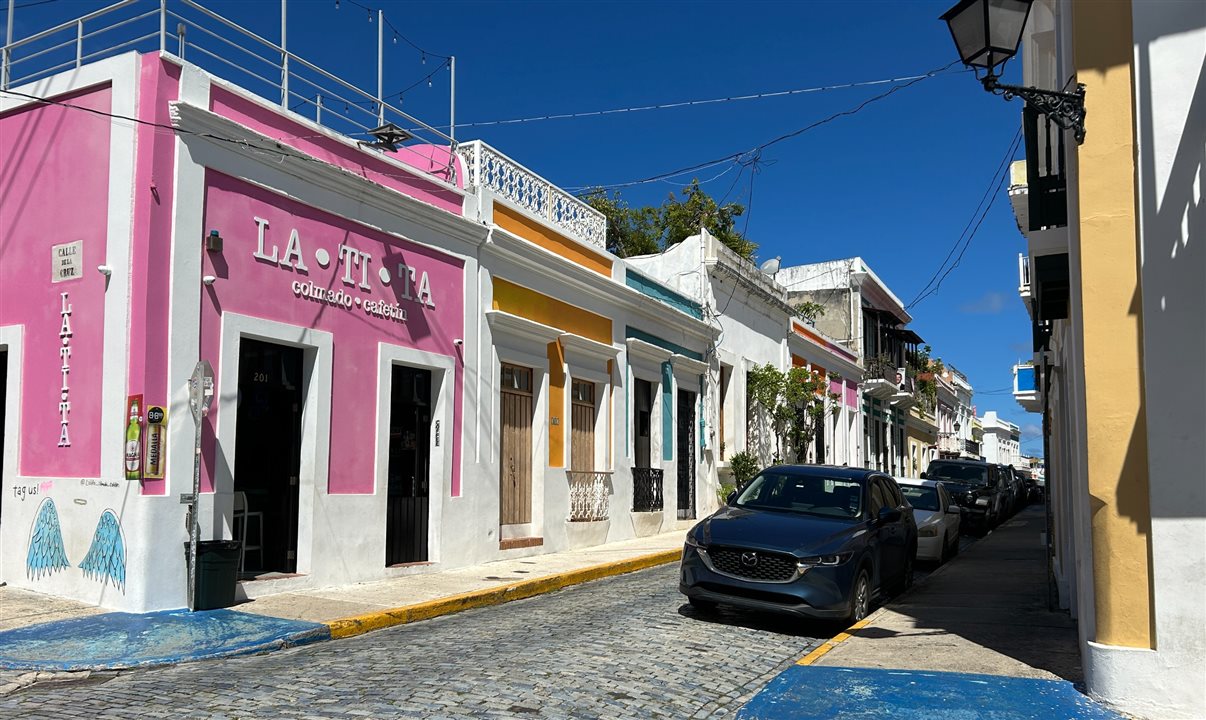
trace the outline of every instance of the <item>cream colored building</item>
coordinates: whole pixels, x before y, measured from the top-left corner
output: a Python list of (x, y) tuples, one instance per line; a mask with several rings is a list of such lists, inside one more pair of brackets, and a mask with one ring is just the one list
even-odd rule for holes
[(1144, 718), (1206, 718), (1206, 515), (1206, 374), (1201, 367), (1206, 351), (1206, 218), (1202, 195), (1206, 161), (1206, 10), (1200, 2), (1046, 0), (1034, 3), (1022, 43), (1025, 85), (1057, 90), (1082, 82), (1087, 112), (1083, 145), (1039, 115), (1027, 123), (1027, 160), (1016, 169), (1010, 194), (1028, 249), (1020, 264), (1020, 292), (1034, 323), (1034, 388), (1018, 386), (1018, 400), (1044, 412), (1046, 469), (1053, 522), (1053, 570), (1061, 604), (1078, 620), (1087, 693), (1131, 715)]

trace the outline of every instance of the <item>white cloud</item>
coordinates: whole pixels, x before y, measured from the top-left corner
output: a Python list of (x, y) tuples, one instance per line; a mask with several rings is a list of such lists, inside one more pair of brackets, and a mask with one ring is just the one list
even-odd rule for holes
[(1005, 307), (1006, 299), (1005, 294), (998, 292), (987, 292), (978, 299), (964, 304), (960, 306), (960, 311), (966, 314), (997, 314), (1003, 311)]

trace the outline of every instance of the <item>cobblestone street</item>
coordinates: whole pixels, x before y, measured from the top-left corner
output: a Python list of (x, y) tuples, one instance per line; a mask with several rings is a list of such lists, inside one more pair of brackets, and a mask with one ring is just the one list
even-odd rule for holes
[(727, 718), (773, 676), (841, 628), (723, 610), (714, 616), (698, 616), (676, 591), (677, 563), (525, 600), (273, 654), (124, 673), (70, 684), (40, 684), (0, 698), (0, 718), (331, 718), (336, 717), (409, 718), (513, 717), (534, 718)]

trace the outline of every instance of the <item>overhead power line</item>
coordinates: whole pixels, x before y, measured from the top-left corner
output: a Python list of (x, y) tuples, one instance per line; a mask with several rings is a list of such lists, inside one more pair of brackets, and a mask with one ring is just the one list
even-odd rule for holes
[(752, 153), (758, 153), (767, 148), (829, 123), (839, 118), (856, 114), (871, 104), (888, 97), (895, 93), (942, 73), (961, 61), (955, 60), (948, 64), (921, 75), (912, 76), (911, 80), (894, 86), (884, 92), (866, 99), (852, 108), (835, 113), (803, 127), (746, 150), (735, 152), (725, 156), (686, 167), (640, 179), (626, 182), (565, 188), (571, 192), (578, 192), (597, 189), (615, 189), (649, 183), (708, 168), (720, 164), (737, 160)]
[(541, 121), (595, 117), (618, 114), (718, 104), (740, 101), (782, 97), (803, 94), (861, 87), (872, 86), (924, 79), (932, 75), (923, 74), (895, 78), (837, 84), (786, 90), (675, 102), (569, 113), (561, 113), (509, 119), (463, 123), (458, 123), (458, 128), (492, 126), (527, 123)]
[[(297, 136), (266, 141), (272, 145), (258, 144), (247, 138), (235, 138), (180, 128), (170, 125), (105, 111), (16, 91), (6, 89), (0, 90), (0, 94), (5, 94), (26, 99), (47, 105), (52, 105), (84, 112), (90, 114), (150, 127), (156, 130), (177, 134), (191, 135), (211, 140), (240, 146), (259, 153), (308, 162), (323, 165), (330, 165), (327, 161), (295, 152), (288, 151), (281, 141), (288, 139), (299, 139), (325, 136)], [(385, 176), (399, 178), (412, 179), (412, 175), (381, 172)], [(415, 149), (405, 146), (399, 146), (397, 150), (415, 153)], [(427, 155), (420, 155), (426, 161), (431, 161)]]
[[(428, 56), (444, 60), (450, 59), (449, 55), (443, 55), (429, 51), (413, 42), (403, 34), (389, 21), (388, 17), (382, 14), (383, 21), (390, 29), (394, 35), (395, 44), (399, 38), (409, 45), (415, 50), (421, 53), (423, 62), (425, 62)], [(368, 19), (370, 23), (373, 22), (373, 16), (377, 9), (360, 3), (355, 0), (342, 0), (349, 4), (364, 10), (368, 13)], [(335, 0), (335, 5), (336, 9), (340, 9), (340, 0)]]
[(980, 226), (1000, 194), (1000, 190), (1008, 174), (1006, 170), (1014, 155), (1022, 139), (1022, 132), (1019, 126), (1006, 152), (991, 177), (985, 192), (963, 231), (954, 243), (937, 269), (913, 300), (906, 305), (906, 310), (911, 309), (930, 296), (937, 292), (942, 283), (959, 264)]

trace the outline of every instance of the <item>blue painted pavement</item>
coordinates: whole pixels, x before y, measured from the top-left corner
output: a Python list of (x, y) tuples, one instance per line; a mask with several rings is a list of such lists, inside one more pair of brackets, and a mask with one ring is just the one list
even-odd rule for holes
[(205, 611), (174, 610), (141, 614), (111, 613), (46, 623), (0, 632), (0, 669), (49, 670), (99, 670), (166, 665), (195, 660), (257, 653), (330, 639), (329, 627), (319, 624), (261, 616), (221, 609)]
[(1070, 682), (959, 673), (807, 666), (798, 665), (785, 670), (738, 712), (738, 720), (925, 720), (1124, 720), (1123, 716), (1106, 709), (1077, 691)]

